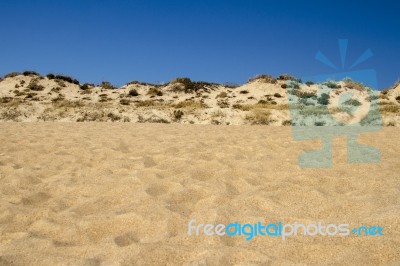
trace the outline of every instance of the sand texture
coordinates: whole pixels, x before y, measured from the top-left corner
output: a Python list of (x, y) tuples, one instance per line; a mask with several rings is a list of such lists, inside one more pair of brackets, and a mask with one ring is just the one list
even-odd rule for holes
[[(290, 265), (400, 265), (400, 207), (399, 158), (400, 148), (399, 129), (385, 128), (378, 132), (361, 136), (361, 141), (377, 147), (382, 151), (382, 162), (378, 164), (348, 164), (346, 160), (346, 143), (344, 138), (335, 139), (333, 151), (334, 167), (330, 169), (302, 169), (297, 165), (298, 155), (304, 149), (318, 148), (319, 141), (294, 142), (289, 127), (138, 124), (120, 123), (0, 123), (0, 265)], [(379, 225), (384, 227), (384, 237), (347, 236), (323, 237), (301, 236), (285, 240), (275, 237), (257, 237), (247, 242), (243, 237), (187, 236), (187, 224), (193, 218), (199, 223), (227, 223), (237, 221), (248, 223), (263, 221), (346, 223), (357, 225)]]

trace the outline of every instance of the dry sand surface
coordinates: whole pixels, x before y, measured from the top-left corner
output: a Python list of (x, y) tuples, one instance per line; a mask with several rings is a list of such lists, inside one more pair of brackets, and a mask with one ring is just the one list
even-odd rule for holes
[[(318, 148), (318, 141), (296, 142), (292, 140), (290, 127), (250, 126), (228, 126), (164, 124), (96, 123), (0, 123), (0, 265), (254, 265), (258, 264), (267, 265), (400, 265), (400, 208), (399, 159), (400, 149), (399, 128), (385, 128), (378, 132), (362, 136), (361, 140), (377, 147), (382, 151), (382, 162), (378, 164), (346, 164), (346, 143), (344, 138), (334, 139), (334, 167), (330, 169), (301, 169), (297, 164), (298, 155), (304, 149)], [(256, 237), (248, 242), (243, 237), (187, 236), (188, 221), (195, 218), (197, 223), (262, 222), (344, 223), (355, 226), (366, 225), (379, 225), (384, 228), (384, 237), (347, 236), (323, 237), (300, 236), (283, 240), (278, 237)]]

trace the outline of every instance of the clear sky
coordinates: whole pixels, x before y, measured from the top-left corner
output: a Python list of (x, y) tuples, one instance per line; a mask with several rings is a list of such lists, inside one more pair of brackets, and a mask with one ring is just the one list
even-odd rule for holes
[[(145, 0), (141, 1), (133, 0), (41, 0), (0, 0), (0, 75), (14, 71), (35, 70), (43, 74), (50, 72), (70, 75), (84, 82), (110, 81), (118, 86), (133, 80), (152, 82), (166, 82), (178, 76), (186, 76), (194, 80), (243, 83), (250, 77), (263, 73), (275, 75), (287, 73), (300, 77), (346, 71), (369, 47), (374, 55), (351, 70), (375, 69), (378, 76), (378, 88), (389, 87), (400, 78), (400, 5), (399, 1), (284, 1), (232, 0), (228, 1), (208, 0)], [(338, 47), (338, 39), (348, 39), (347, 57), (343, 70)], [(339, 67), (335, 70), (314, 59), (318, 50)]]

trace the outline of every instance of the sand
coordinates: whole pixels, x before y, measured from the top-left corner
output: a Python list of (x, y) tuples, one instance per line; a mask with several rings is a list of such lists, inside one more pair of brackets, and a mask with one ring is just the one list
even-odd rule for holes
[[(346, 143), (344, 138), (334, 139), (334, 166), (330, 169), (301, 169), (297, 164), (297, 156), (304, 149), (318, 147), (318, 141), (298, 142), (292, 140), (290, 127), (187, 125), (96, 123), (2, 123), (0, 128), (0, 265), (240, 265), (400, 265), (400, 211), (399, 158), (400, 148), (399, 129), (385, 128), (378, 132), (362, 136), (361, 140), (382, 150), (382, 162), (378, 164), (347, 164), (346, 159)], [(384, 236), (375, 237), (357, 236), (310, 237), (306, 236), (293, 237), (284, 241), (278, 237), (257, 237), (247, 242), (243, 237), (187, 236), (188, 221), (195, 218), (198, 223), (215, 223), (273, 221), (312, 223), (320, 221), (327, 223), (348, 223), (354, 225), (381, 225), (384, 229)]]

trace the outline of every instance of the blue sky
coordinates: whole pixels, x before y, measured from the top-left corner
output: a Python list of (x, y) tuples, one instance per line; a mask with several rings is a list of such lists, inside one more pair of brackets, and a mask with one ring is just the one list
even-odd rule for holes
[[(289, 73), (299, 77), (349, 71), (349, 66), (369, 47), (374, 56), (351, 70), (376, 69), (379, 88), (389, 87), (400, 78), (400, 18), (398, 14), (400, 4), (395, 1), (302, 1), (264, 1), (250, 0), (212, 1), (208, 0), (198, 1), (182, 0), (174, 1), (148, 0), (144, 1), (78, 0), (61, 1), (51, 0), (35, 1), (1, 0), (0, 5), (0, 74), (16, 71), (35, 70), (43, 74), (50, 72), (70, 75), (84, 82), (110, 81), (118, 86), (133, 80), (152, 82), (165, 82), (179, 76), (187, 76), (194, 80), (243, 83), (250, 77), (263, 73), (275, 75)], [(349, 40), (345, 68), (342, 70), (337, 40), (345, 38)], [(335, 70), (315, 60), (315, 53), (322, 51), (339, 69)]]

